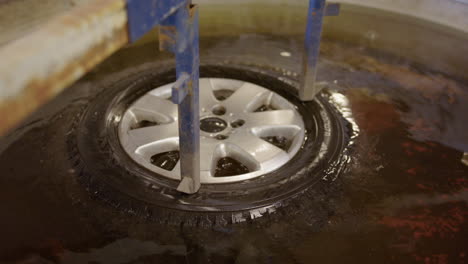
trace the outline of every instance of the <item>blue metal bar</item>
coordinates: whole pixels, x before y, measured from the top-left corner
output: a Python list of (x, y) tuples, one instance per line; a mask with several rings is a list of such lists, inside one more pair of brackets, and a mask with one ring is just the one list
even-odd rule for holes
[[(178, 108), (179, 126), (179, 144), (181, 171), (181, 182), (176, 190), (191, 194), (197, 192), (200, 187), (200, 144), (199, 101), (199, 50), (198, 13), (197, 6), (189, 8), (182, 8), (174, 15), (179, 17), (175, 20), (176, 32), (176, 46), (175, 50), (177, 79), (182, 80), (183, 86), (183, 93), (177, 86), (172, 89), (173, 98), (179, 102)], [(180, 95), (186, 95), (182, 99)], [(190, 76), (187, 80), (186, 75)]]
[(317, 67), (323, 22), (323, 17), (326, 15), (338, 15), (339, 11), (339, 4), (332, 4), (326, 5), (326, 0), (310, 0), (309, 5), (304, 43), (304, 51), (302, 65), (302, 71), (301, 82), (299, 92), (299, 96), (301, 100), (306, 101), (312, 100), (321, 89), (320, 85), (316, 84)]
[(172, 88), (172, 94), (171, 99), (174, 104), (180, 104), (188, 94), (188, 84), (191, 80), (191, 76), (187, 73), (186, 72), (182, 72), (181, 74), (174, 84)]
[(127, 0), (127, 5), (130, 37), (133, 42), (157, 25), (160, 25), (160, 49), (175, 53), (176, 63), (176, 81), (172, 90), (172, 101), (178, 105), (179, 139), (179, 145), (181, 173), (181, 181), (177, 189), (182, 192), (190, 194), (197, 192), (200, 187), (200, 141), (199, 118), (199, 52), (198, 11), (196, 6), (192, 6), (190, 0)]
[(179, 9), (165, 20), (161, 22), (160, 33), (160, 48), (175, 53), (176, 61), (176, 74), (177, 80), (172, 89), (172, 101), (178, 105), (179, 135), (179, 144), (181, 175), (181, 182), (176, 190), (190, 194), (197, 192), (200, 187), (200, 157), (199, 102), (199, 60), (198, 11), (196, 6), (190, 7), (188, 5)]

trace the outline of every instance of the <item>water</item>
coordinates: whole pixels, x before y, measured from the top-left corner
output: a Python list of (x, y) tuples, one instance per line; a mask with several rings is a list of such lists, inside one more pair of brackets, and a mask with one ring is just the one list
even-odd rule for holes
[(232, 176), (242, 174), (249, 173), (250, 171), (245, 165), (234, 159), (229, 157), (225, 157), (218, 160), (217, 165), (215, 171), (214, 177), (221, 177)]
[[(150, 222), (136, 216), (121, 212), (99, 201), (92, 200), (84, 188), (75, 181), (73, 169), (64, 138), (77, 109), (86, 105), (86, 97), (92, 97), (100, 89), (91, 84), (117, 68), (137, 64), (135, 57), (141, 60), (142, 54), (154, 48), (153, 44), (123, 51), (118, 56), (108, 61), (35, 115), (29, 123), (1, 141), (0, 166), (0, 263), (285, 263), (416, 263), (467, 263), (468, 167), (461, 162), (463, 152), (468, 151), (468, 87), (466, 82), (432, 70), (429, 65), (419, 65), (360, 47), (326, 40), (322, 46), (323, 55), (319, 70), (319, 78), (331, 82), (330, 90), (342, 94), (351, 107), (350, 115), (361, 130), (355, 141), (353, 155), (347, 170), (334, 182), (324, 181), (315, 186), (314, 208), (306, 212), (296, 212), (293, 204), (277, 212), (278, 217), (226, 227), (215, 226), (205, 229), (194, 229), (183, 226), (168, 226)], [(261, 35), (246, 35), (240, 38), (207, 38), (202, 46), (202, 61), (213, 57), (230, 64), (258, 65), (275, 74), (293, 77), (298, 73), (300, 39), (287, 39)], [(290, 52), (290, 57), (281, 56), (282, 52)], [(124, 61), (128, 64), (115, 64)]]

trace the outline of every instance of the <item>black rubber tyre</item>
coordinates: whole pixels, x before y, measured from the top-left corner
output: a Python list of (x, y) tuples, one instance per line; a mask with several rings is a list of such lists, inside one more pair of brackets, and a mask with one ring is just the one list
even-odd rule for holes
[(138, 68), (113, 76), (111, 81), (104, 82), (104, 88), (100, 94), (91, 101), (75, 121), (68, 140), (71, 156), (80, 181), (94, 197), (107, 202), (116, 208), (160, 222), (201, 226), (222, 225), (247, 221), (274, 212), (279, 208), (291, 203), (300, 204), (307, 203), (307, 194), (318, 180), (326, 178), (335, 178), (346, 161), (346, 157), (343, 151), (347, 143), (344, 123), (333, 107), (325, 97), (319, 96), (313, 102), (302, 102), (296, 97), (295, 81), (283, 78), (278, 78), (277, 74), (252, 67), (238, 66), (207, 65), (200, 68), (200, 77), (219, 77), (237, 79), (252, 82), (272, 90), (294, 103), (304, 119), (306, 130), (306, 139), (301, 149), (290, 162), (273, 172), (251, 180), (233, 184), (203, 185), (198, 193), (191, 195), (182, 194), (175, 190), (179, 182), (159, 176), (135, 163), (120, 146), (117, 130), (119, 118), (132, 102), (150, 90), (175, 80), (175, 71), (162, 63)]

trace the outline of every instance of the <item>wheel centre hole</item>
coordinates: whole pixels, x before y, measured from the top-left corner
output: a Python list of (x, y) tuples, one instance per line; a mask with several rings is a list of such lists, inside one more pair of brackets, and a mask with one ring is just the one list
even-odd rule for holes
[(200, 129), (203, 131), (210, 133), (215, 133), (223, 131), (227, 126), (227, 124), (223, 119), (215, 117), (207, 117), (209, 118), (205, 118), (200, 121)]

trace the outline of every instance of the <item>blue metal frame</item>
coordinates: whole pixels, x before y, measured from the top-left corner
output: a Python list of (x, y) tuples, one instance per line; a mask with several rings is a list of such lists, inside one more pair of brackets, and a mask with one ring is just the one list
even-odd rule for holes
[(327, 5), (325, 0), (310, 0), (309, 5), (307, 21), (304, 43), (304, 50), (302, 68), (302, 74), (301, 85), (299, 91), (299, 96), (301, 100), (306, 101), (313, 100), (316, 94), (320, 91), (321, 87), (316, 84), (316, 78), (320, 44), (323, 24), (323, 17), (329, 15), (339, 15), (339, 4), (332, 3)]
[(190, 9), (182, 8), (174, 14), (176, 33), (176, 44), (174, 48), (176, 57), (176, 67), (177, 79), (181, 86), (175, 85), (172, 91), (172, 98), (173, 102), (178, 104), (179, 130), (179, 146), (181, 166), (181, 172), (182, 180), (177, 189), (179, 191), (190, 194), (197, 192), (200, 187), (200, 154), (199, 95), (199, 44), (198, 21), (198, 11), (196, 7), (191, 7)]
[(196, 6), (192, 6), (190, 0), (127, 0), (130, 41), (135, 41), (157, 25), (160, 25), (160, 49), (175, 53), (176, 65), (176, 81), (172, 89), (172, 101), (178, 105), (180, 163), (182, 180), (177, 189), (182, 192), (191, 194), (197, 192), (200, 187), (200, 152), (199, 107), (199, 50), (198, 11)]

